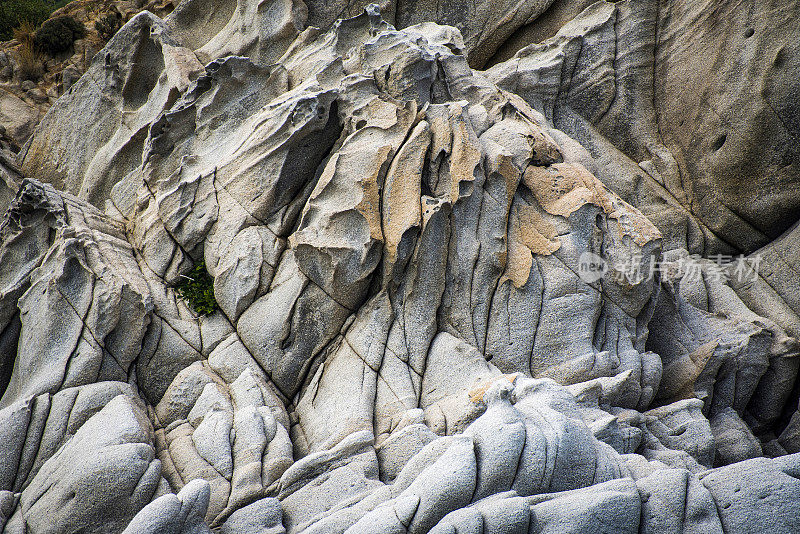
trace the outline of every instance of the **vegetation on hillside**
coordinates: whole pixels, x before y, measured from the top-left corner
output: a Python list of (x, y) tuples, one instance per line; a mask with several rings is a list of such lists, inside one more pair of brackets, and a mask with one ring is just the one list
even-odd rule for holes
[(84, 26), (78, 22), (71, 16), (59, 16), (46, 21), (36, 31), (34, 35), (34, 43), (38, 49), (53, 55), (68, 50), (76, 40), (85, 36), (86, 32)]
[(19, 42), (18, 52), (19, 56), (18, 73), (22, 80), (38, 80), (44, 72), (43, 65), (43, 58), (41, 52), (36, 48), (34, 40), (35, 30), (29, 21), (23, 21), (20, 25), (13, 30), (13, 37)]
[(10, 40), (15, 37), (13, 31), (24, 23), (37, 27), (49, 17), (51, 13), (67, 4), (71, 0), (0, 0), (0, 41)]

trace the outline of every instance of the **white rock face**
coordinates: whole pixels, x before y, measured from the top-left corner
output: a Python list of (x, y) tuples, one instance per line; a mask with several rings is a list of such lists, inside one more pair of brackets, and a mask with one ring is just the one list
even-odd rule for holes
[[(195, 533), (285, 533), (798, 532), (800, 417), (796, 412), (800, 317), (796, 226), (758, 251), (766, 235), (742, 235), (744, 256), (724, 268), (688, 253), (720, 251), (727, 219), (693, 212), (678, 198), (659, 206), (673, 186), (652, 176), (643, 188), (628, 183), (632, 162), (597, 132), (582, 135), (579, 120), (608, 93), (609, 74), (587, 59), (605, 62), (611, 32), (629, 31), (641, 14), (629, 2), (593, 4), (544, 44), (533, 45), (482, 73), (469, 66), (483, 65), (516, 29), (563, 12), (563, 1), (530, 3), (523, 8), (473, 2), (466, 13), (431, 11), (430, 18), (461, 28), (417, 21), (405, 5), (390, 3), (382, 16), (378, 6), (341, 6), (354, 16), (333, 22), (326, 3), (183, 1), (165, 21), (145, 11), (131, 19), (97, 56), (88, 71), (48, 112), (16, 163), (2, 154), (0, 162), (0, 279), (0, 532)], [(199, 316), (176, 290), (194, 266), (204, 264), (218, 310)], [(583, 75), (597, 96), (581, 98), (573, 91)], [(722, 239), (696, 247), (705, 231)]]

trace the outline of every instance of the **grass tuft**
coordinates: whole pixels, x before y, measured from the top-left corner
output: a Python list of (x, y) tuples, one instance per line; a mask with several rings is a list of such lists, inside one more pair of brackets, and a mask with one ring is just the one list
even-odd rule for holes
[(33, 24), (26, 20), (13, 30), (13, 35), (20, 45), (17, 50), (19, 55), (18, 71), (19, 77), (23, 80), (28, 80), (37, 81), (44, 74), (43, 61), (43, 57), (35, 45), (34, 40), (35, 29)]
[(0, 0), (0, 41), (11, 40), (14, 36), (14, 29), (26, 22), (35, 27), (43, 23), (50, 15), (54, 11), (66, 5), (71, 0)]

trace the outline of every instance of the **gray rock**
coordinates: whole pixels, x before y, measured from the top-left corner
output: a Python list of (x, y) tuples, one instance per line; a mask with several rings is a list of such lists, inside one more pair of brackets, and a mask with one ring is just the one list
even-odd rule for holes
[[(792, 96), (798, 88), (789, 81), (798, 68), (785, 38), (797, 29), (789, 22), (797, 5), (787, 4), (775, 11), (749, 11), (742, 6), (728, 6), (716, 15), (727, 21), (724, 30), (713, 25), (712, 6), (681, 6), (673, 2), (589, 2), (555, 1), (551, 15), (532, 22), (523, 30), (532, 40), (517, 38), (498, 56), (512, 59), (494, 66), (486, 74), (504, 88), (516, 92), (545, 114), (555, 127), (570, 135), (594, 154), (597, 175), (624, 199), (634, 202), (665, 234), (665, 248), (683, 247), (703, 254), (749, 252), (766, 244), (792, 225), (797, 208), (795, 193), (798, 124)], [(749, 102), (752, 86), (763, 87), (764, 97), (757, 102)], [(714, 58), (704, 65), (695, 64), (695, 57)], [(750, 65), (746, 77), (738, 74), (744, 63)], [(694, 87), (694, 91), (680, 91), (681, 87)]]
[(724, 532), (716, 506), (711, 494), (701, 483), (698, 477), (685, 470), (669, 470), (662, 469), (636, 481), (642, 501), (642, 521), (641, 532), (664, 533), (670, 532), (683, 533), (698, 533), (705, 532), (719, 534)]
[[(714, 439), (709, 421), (704, 417), (701, 411), (703, 404), (699, 399), (688, 399), (650, 410), (645, 413), (644, 425), (647, 430), (644, 457), (659, 460), (673, 467), (684, 467), (693, 472), (698, 472), (713, 465), (715, 452)], [(686, 453), (676, 455), (677, 450)]]
[(206, 534), (211, 532), (205, 523), (204, 518), (209, 501), (210, 491), (208, 483), (201, 479), (195, 479), (186, 485), (177, 495), (173, 494), (164, 495), (154, 500), (140, 511), (131, 521), (125, 529), (122, 534)]
[(635, 484), (630, 480), (620, 480), (595, 485), (591, 487), (573, 491), (539, 496), (532, 508), (531, 530), (535, 532), (550, 533), (566, 532), (583, 533), (604, 532), (635, 533), (639, 532), (641, 501)]
[(274, 498), (265, 498), (240, 508), (231, 515), (220, 528), (220, 532), (224, 534), (285, 534), (285, 530), (282, 524), (282, 511), (280, 501)]
[(61, 94), (70, 90), (70, 89), (81, 76), (82, 75), (79, 69), (73, 65), (69, 65), (63, 69), (61, 74), (62, 78), (61, 87)]
[[(10, 153), (0, 146), (0, 210), (5, 211), (11, 203), (16, 195), (18, 189), (21, 176), (16, 164), (16, 158)], [(0, 130), (0, 136), (6, 132)]]
[(131, 398), (137, 398), (136, 391), (127, 384), (116, 382), (101, 382), (83, 386), (65, 389), (53, 395), (44, 394), (34, 398), (17, 402), (0, 411), (0, 415), (5, 429), (4, 443), (8, 444), (4, 451), (4, 467), (0, 481), (0, 487), (17, 492), (26, 487), (42, 466), (49, 459), (67, 442), (72, 438), (80, 427), (111, 400), (119, 395), (125, 395)]
[(711, 314), (688, 303), (671, 287), (665, 286), (652, 319), (662, 326), (652, 331), (647, 345), (661, 355), (664, 367), (661, 387), (655, 397), (665, 402), (695, 396), (704, 401), (704, 410), (712, 415), (728, 407), (743, 411), (753, 396), (761, 378), (769, 367), (769, 349), (772, 344), (771, 334), (759, 321), (735, 316), (727, 317), (721, 313)]
[(10, 92), (4, 91), (0, 94), (0, 125), (5, 129), (5, 133), (13, 140), (17, 143), (23, 143), (30, 138), (37, 124), (41, 118), (41, 113), (37, 107), (33, 102), (27, 102), (18, 96)]
[[(149, 12), (142, 12), (129, 21), (95, 57), (87, 72), (48, 112), (37, 127), (38, 133), (22, 155), (21, 166), (27, 176), (44, 180), (100, 207), (109, 199), (112, 187), (141, 164), (143, 144), (147, 135), (147, 127), (174, 98), (169, 95), (171, 91), (184, 92), (191, 81), (204, 70), (190, 51), (180, 46), (170, 35), (163, 22)], [(64, 117), (82, 116), (83, 120), (96, 126), (91, 137), (70, 128), (60, 128)]]
[[(139, 354), (151, 321), (152, 304), (147, 284), (136, 262), (133, 250), (125, 239), (124, 225), (70, 196), (58, 194), (51, 186), (27, 180), (8, 212), (0, 230), (5, 235), (0, 254), (19, 267), (17, 271), (10, 271), (3, 292), (5, 324), (18, 312), (20, 327), (13, 373), (0, 403), (2, 407), (24, 397), (104, 380), (126, 381)], [(27, 227), (38, 227), (34, 232), (25, 232)]]
[(729, 408), (717, 414), (710, 420), (711, 430), (713, 434), (716, 451), (716, 460), (721, 466), (763, 456), (761, 443), (752, 433), (750, 429), (733, 409)]
[(166, 427), (177, 421), (188, 417), (195, 404), (202, 394), (206, 385), (213, 384), (213, 378), (199, 362), (187, 367), (176, 376), (155, 408), (155, 413), (160, 423)]
[[(440, 533), (793, 531), (795, 456), (767, 459), (800, 449), (796, 380), (800, 364), (795, 165), (794, 57), (777, 32), (793, 35), (789, 7), (752, 9), (769, 27), (751, 24), (740, 6), (684, 6), (678, 3), (546, 0), (521, 4), (483, 1), (369, 5), (341, 2), (183, 0), (164, 21), (147, 11), (132, 17), (77, 81), (61, 75), (69, 89), (52, 107), (20, 154), (21, 169), (5, 154), (0, 161), (0, 285), (0, 520), (6, 532), (89, 532)], [(174, 287), (202, 261), (219, 309), (200, 317)], [(81, 40), (70, 61), (76, 65), (93, 51)], [(711, 254), (750, 253), (722, 267)], [(716, 70), (698, 59), (713, 50)]]
[(437, 435), (424, 424), (418, 423), (403, 427), (393, 433), (376, 448), (381, 474), (381, 480), (390, 484), (395, 479), (407, 462), (426, 445), (436, 439)]
[(373, 437), (367, 432), (358, 432), (349, 436), (332, 449), (309, 455), (294, 463), (280, 478), (278, 495), (284, 512), (283, 523), (289, 532), (299, 531), (303, 528), (320, 519), (322, 515), (341, 503), (364, 497), (383, 484), (378, 479), (378, 461), (371, 443)]
[(756, 458), (714, 470), (701, 476), (702, 484), (711, 492), (718, 509), (724, 531), (749, 532), (761, 532), (766, 531), (778, 533), (796, 532), (799, 527), (795, 507), (800, 489), (797, 476), (798, 460), (797, 454), (775, 459)]
[(111, 400), (103, 409), (89, 419), (59, 451), (45, 462), (21, 494), (18, 507), (24, 520), (30, 530), (36, 532), (62, 532), (72, 530), (82, 530), (86, 532), (105, 532), (122, 529), (152, 498), (160, 479), (161, 467), (152, 444), (152, 429), (140, 401), (121, 395)]

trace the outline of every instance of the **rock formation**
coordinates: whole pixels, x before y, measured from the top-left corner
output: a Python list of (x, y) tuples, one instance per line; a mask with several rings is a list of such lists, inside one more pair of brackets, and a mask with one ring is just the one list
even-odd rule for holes
[[(30, 137), (36, 126), (52, 104), (72, 86), (89, 67), (95, 54), (102, 49), (115, 29), (141, 11), (147, 10), (159, 15), (166, 15), (174, 9), (173, 0), (152, 0), (148, 2), (141, 0), (75, 0), (52, 13), (51, 18), (69, 16), (84, 28), (86, 35), (75, 41), (67, 51), (56, 53), (44, 52), (17, 39), (0, 43), (0, 148), (17, 153)], [(21, 31), (21, 37), (32, 39), (29, 28)]]
[[(723, 5), (668, 0), (402, 3), (371, 4), (290, 0), (182, 0), (165, 19), (144, 10), (130, 19), (48, 111), (18, 155), (0, 155), (0, 411), (0, 533), (329, 533), (800, 532), (800, 434), (797, 375), (800, 364), (800, 227), (798, 13), (797, 2)], [(197, 266), (207, 269), (218, 310), (198, 314), (179, 287)]]

